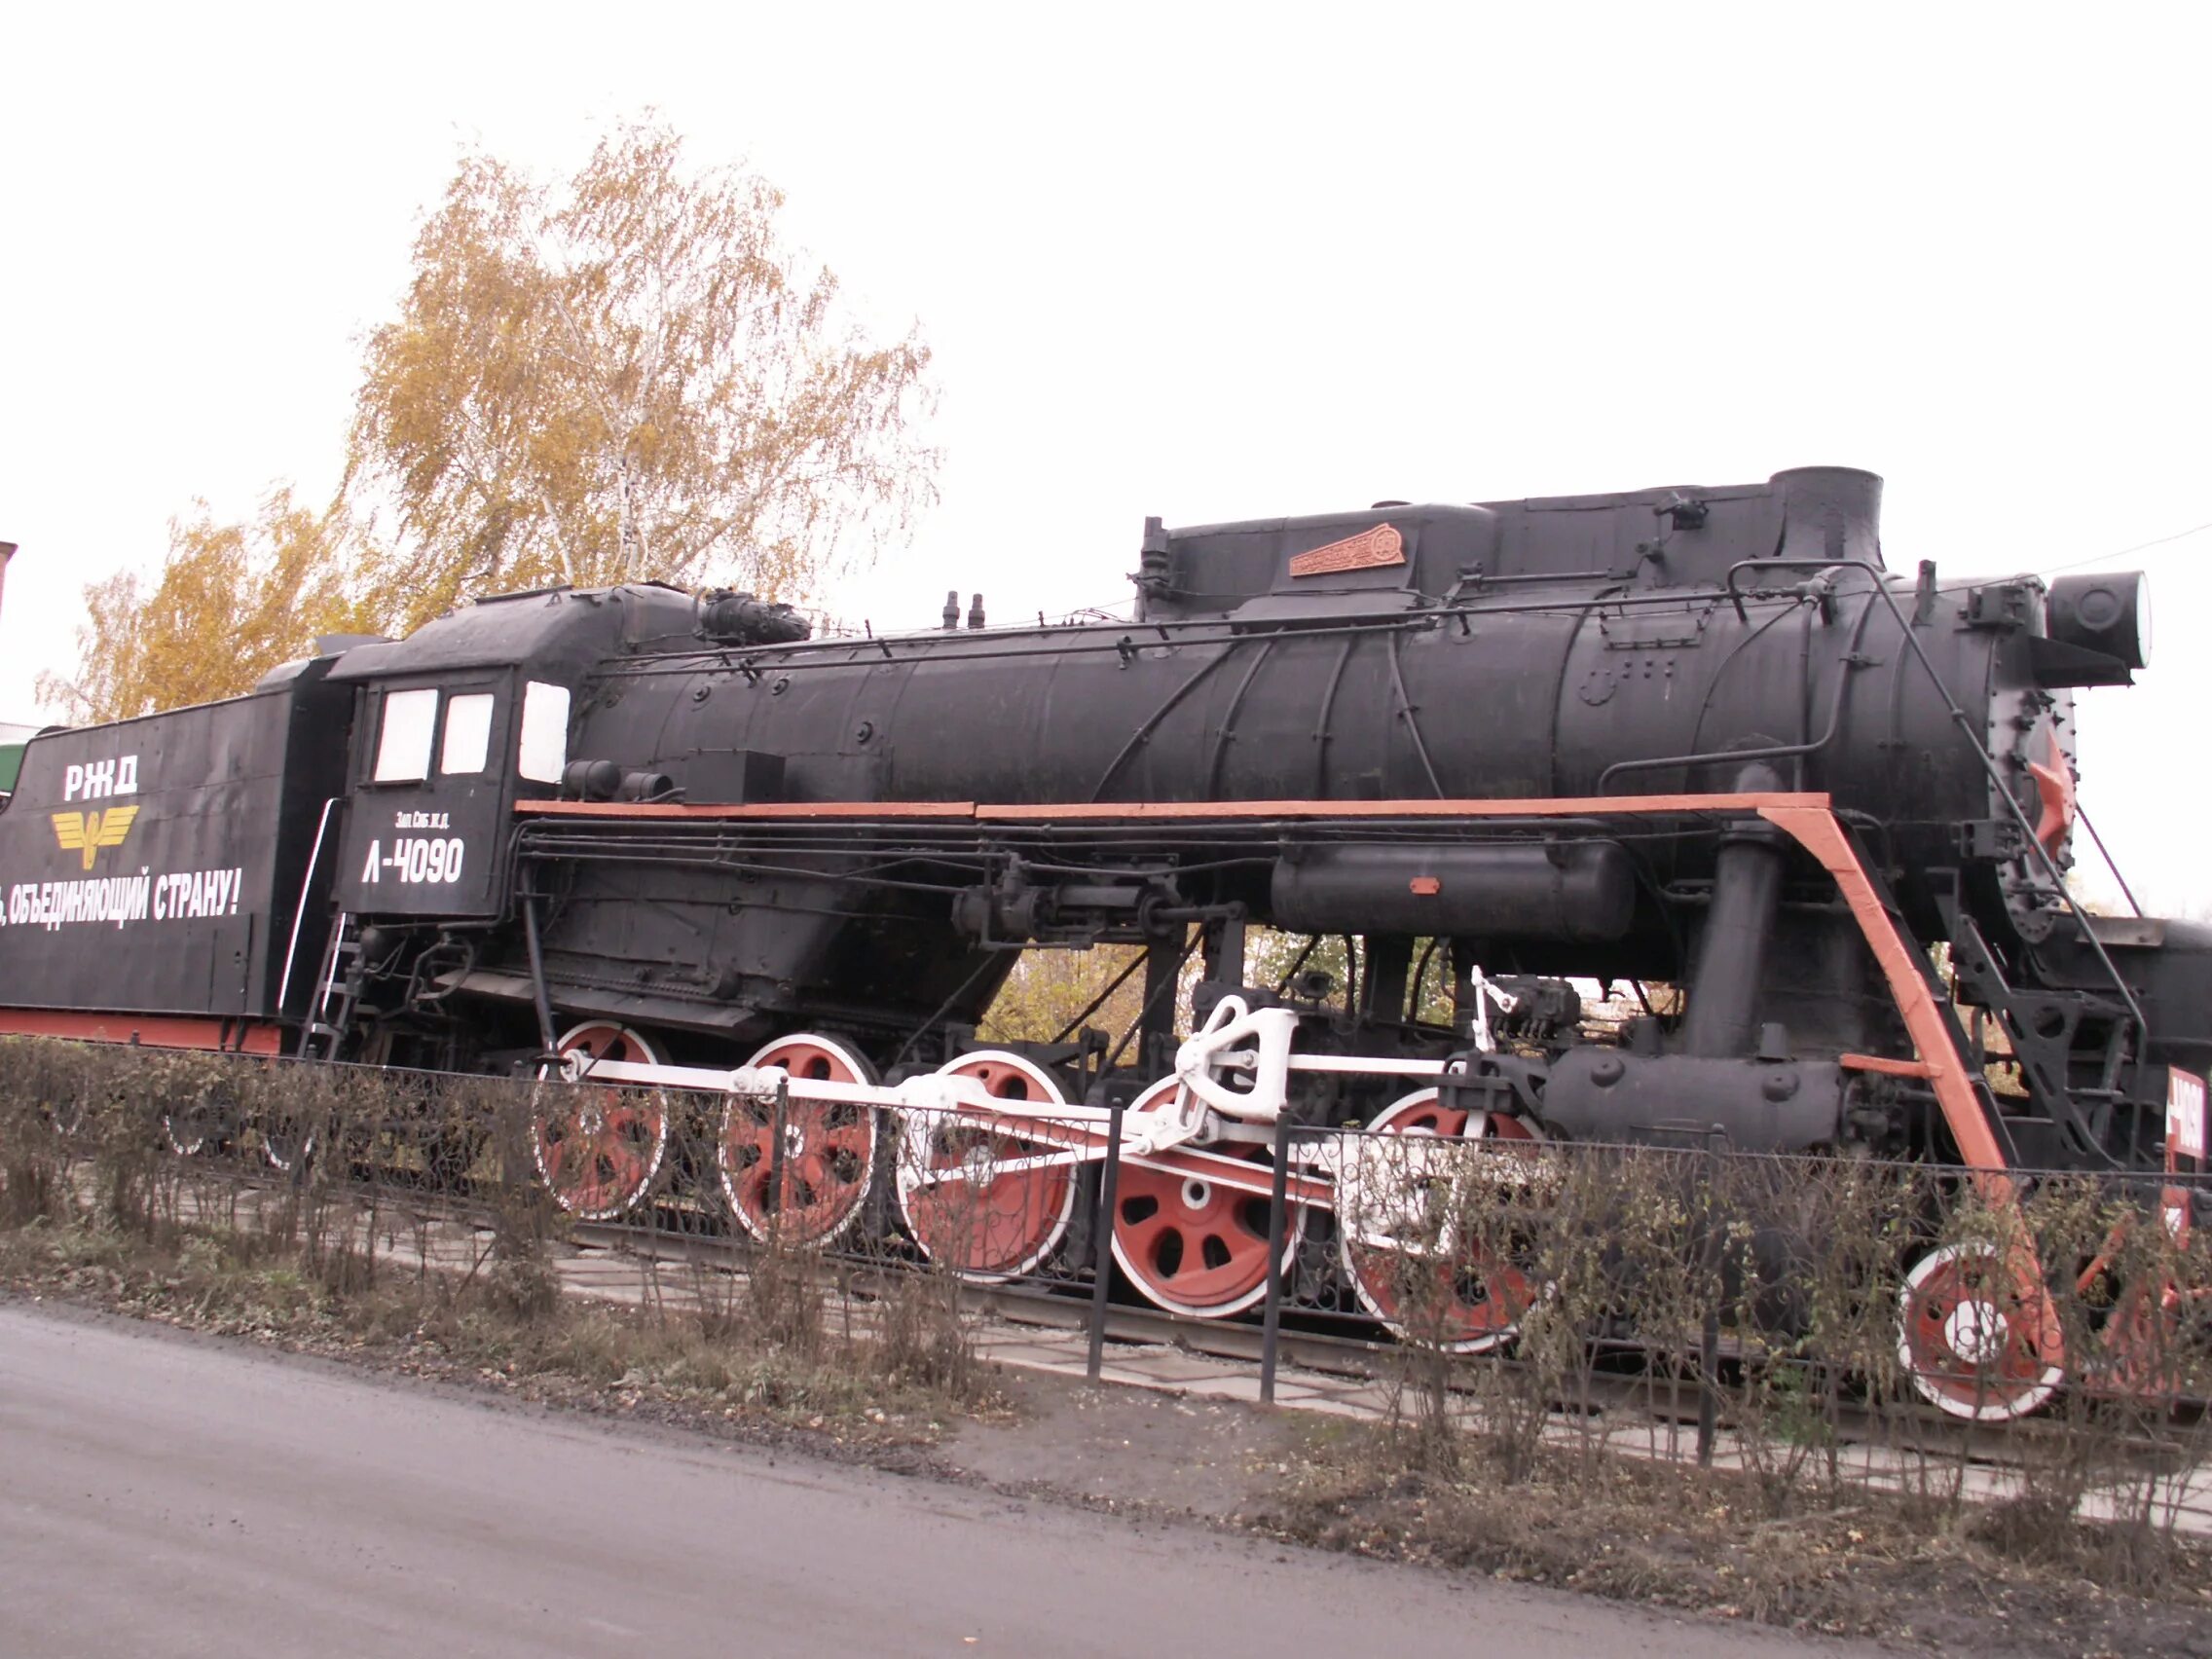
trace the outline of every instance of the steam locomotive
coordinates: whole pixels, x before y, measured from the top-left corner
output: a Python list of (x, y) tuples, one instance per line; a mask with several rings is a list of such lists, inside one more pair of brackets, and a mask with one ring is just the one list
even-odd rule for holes
[[(2148, 660), (2147, 588), (2139, 574), (1956, 581), (1884, 566), (1872, 474), (1808, 467), (1753, 484), (1460, 505), (1384, 502), (1360, 512), (1143, 532), (1130, 618), (990, 627), (950, 602), (936, 631), (818, 641), (788, 607), (650, 585), (518, 593), (469, 604), (401, 641), (339, 640), (233, 701), (35, 739), (0, 826), (0, 1030), (467, 1070), (551, 1068), (623, 1087), (608, 1102), (541, 1114), (535, 1160), (555, 1198), (584, 1218), (621, 1216), (668, 1181), (669, 1086), (714, 1081), (727, 1098), (713, 1181), (738, 1228), (833, 1238), (887, 1186), (917, 1247), (980, 1279), (1029, 1272), (1062, 1244), (1083, 1172), (1121, 1140), (1115, 1255), (1143, 1296), (1198, 1317), (1240, 1312), (1266, 1283), (1268, 1152), (1281, 1118), (1437, 1139), (1706, 1144), (1932, 1160), (2002, 1190), (2015, 1170), (2073, 1167), (2153, 1180), (2203, 1157), (2202, 1076), (2212, 1058), (2212, 928), (2082, 912), (2064, 888), (2075, 827), (2073, 688), (2126, 684)], [(1141, 946), (1143, 1013), (1129, 1038), (977, 1047), (975, 1028), (1024, 951)], [(1247, 982), (1248, 928), (1346, 938), (1346, 975)], [(1346, 1227), (1346, 1271), (1387, 1322), (1386, 1224)], [(1301, 1163), (1291, 1201), (1324, 1213), (1361, 1177), (1340, 1159)], [(1931, 1307), (1980, 1297), (1991, 1266), (1949, 1263), (1919, 1284)], [(1455, 1346), (1477, 1349), (1509, 1335), (1513, 1311), (1470, 1299)], [(2051, 1357), (2028, 1338), (2003, 1416), (2041, 1402)], [(1624, 1027), (1593, 1031), (1584, 1005), (1599, 986), (1641, 1000)]]

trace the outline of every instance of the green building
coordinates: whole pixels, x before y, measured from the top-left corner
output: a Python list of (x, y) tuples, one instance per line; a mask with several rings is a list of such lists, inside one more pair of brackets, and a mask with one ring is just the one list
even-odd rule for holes
[(23, 746), (36, 731), (37, 727), (0, 722), (0, 798), (14, 792), (22, 756)]

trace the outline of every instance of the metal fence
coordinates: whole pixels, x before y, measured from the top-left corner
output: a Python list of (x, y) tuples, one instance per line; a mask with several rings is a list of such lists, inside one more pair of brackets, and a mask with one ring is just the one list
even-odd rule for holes
[[(1432, 1100), (1357, 1128), (1319, 1130), (1283, 1123), (1167, 1169), (1091, 1118), (824, 1102), (778, 1087), (740, 1093), (430, 1075), (15, 1040), (0, 1042), (0, 1228), (71, 1215), (189, 1229), (286, 1226), (309, 1250), (345, 1250), (374, 1271), (509, 1275), (527, 1294), (589, 1287), (660, 1314), (704, 1312), (768, 1265), (821, 1284), (846, 1322), (887, 1319), (898, 1284), (925, 1286), (969, 1324), (1027, 1304), (1088, 1337), (1091, 1373), (1134, 1309), (1154, 1342), (1252, 1331), (1266, 1398), (1290, 1353), (1373, 1382), (1369, 1398), (1400, 1420), (1480, 1435), (1504, 1463), (1631, 1454), (1731, 1467), (1781, 1490), (1882, 1486), (1952, 1497), (2026, 1491), (2081, 1510), (2164, 1524), (2212, 1521), (2197, 1482), (2212, 1386), (2212, 1257), (2179, 1178), (2131, 1184), (2055, 1173), (1980, 1184), (1947, 1168), (1689, 1149), (1568, 1146), (1503, 1132), (1474, 1135)], [(1024, 1063), (1012, 1055), (985, 1081), (998, 1098), (1019, 1100)]]

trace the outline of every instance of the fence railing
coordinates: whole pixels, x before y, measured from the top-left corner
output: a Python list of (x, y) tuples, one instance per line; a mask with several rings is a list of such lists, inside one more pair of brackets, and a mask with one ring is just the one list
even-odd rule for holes
[[(807, 1098), (781, 1088), (738, 1093), (428, 1075), (46, 1042), (0, 1040), (0, 1229), (75, 1222), (188, 1231), (264, 1226), (279, 1210), (305, 1249), (437, 1272), (501, 1274), (521, 1304), (559, 1293), (565, 1243), (622, 1252), (636, 1270), (625, 1294), (643, 1309), (706, 1313), (741, 1280), (827, 1285), (838, 1318), (884, 1328), (935, 1308), (941, 1365), (963, 1365), (976, 1287), (1055, 1303), (1063, 1323), (1088, 1321), (1094, 1369), (1115, 1309), (1135, 1304), (1215, 1329), (1228, 1320), (1261, 1327), (1263, 1395), (1273, 1389), (1279, 1334), (1342, 1341), (1345, 1365), (1381, 1378), (1403, 1419), (1440, 1436), (1476, 1433), (1509, 1478), (1546, 1459), (1652, 1455), (1738, 1470), (1777, 1497), (1879, 1486), (1956, 1500), (2008, 1493), (2155, 1526), (2212, 1512), (2198, 1486), (2212, 1387), (2212, 1248), (2169, 1204), (2172, 1182), (2127, 1187), (2072, 1173), (2023, 1177), (2017, 1201), (1994, 1208), (1952, 1169), (1854, 1160), (1737, 1155), (1717, 1148), (1574, 1147), (1403, 1116), (1354, 1129), (1269, 1125), (1253, 1139), (1169, 1167), (1124, 1144), (1114, 1125), (921, 1106), (889, 1109)], [(446, 1255), (435, 1239), (458, 1228), (481, 1244)]]

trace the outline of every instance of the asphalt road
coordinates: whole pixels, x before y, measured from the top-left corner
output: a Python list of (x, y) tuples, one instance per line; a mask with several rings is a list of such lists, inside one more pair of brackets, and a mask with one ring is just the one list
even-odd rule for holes
[(1765, 1633), (1672, 1621), (1596, 1602), (1125, 1521), (951, 1485), (887, 1476), (378, 1378), (152, 1326), (0, 1302), (0, 1653), (15, 1658), (224, 1655), (447, 1659), (464, 1655), (788, 1656), (824, 1654), (1253, 1656), (1494, 1653), (1527, 1659), (1679, 1655), (1730, 1659), (1806, 1652), (1807, 1644)]

